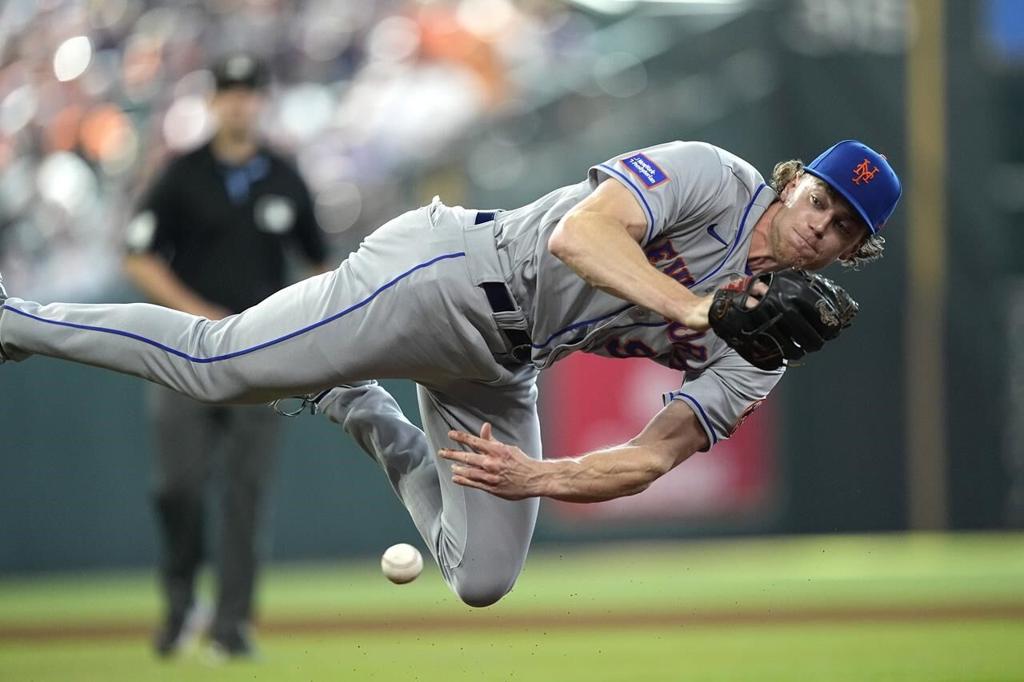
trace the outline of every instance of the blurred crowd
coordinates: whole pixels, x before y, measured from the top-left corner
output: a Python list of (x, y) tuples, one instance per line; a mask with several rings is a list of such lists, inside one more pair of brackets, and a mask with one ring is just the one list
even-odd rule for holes
[(557, 0), (360, 0), (6, 0), (0, 4), (0, 267), (19, 294), (39, 299), (84, 300), (101, 295), (120, 274), (121, 238), (138, 192), (168, 155), (200, 144), (211, 130), (207, 102), (213, 84), (207, 65), (226, 51), (242, 49), (257, 53), (271, 64), (273, 83), (262, 129), (270, 144), (292, 155), (314, 192), (320, 220), (341, 252), (383, 219), (413, 206), (402, 190), (406, 180), (488, 119), (521, 105), (520, 94), (550, 77), (550, 64), (586, 49), (587, 18)]

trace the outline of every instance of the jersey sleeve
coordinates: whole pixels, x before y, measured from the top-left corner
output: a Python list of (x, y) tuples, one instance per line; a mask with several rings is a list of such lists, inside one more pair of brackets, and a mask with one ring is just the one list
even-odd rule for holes
[(175, 177), (179, 166), (174, 163), (165, 169), (147, 189), (138, 203), (134, 215), (128, 225), (124, 238), (124, 247), (129, 254), (139, 254), (148, 253), (158, 255), (169, 261), (173, 256), (179, 236), (180, 220), (175, 199), (179, 180)]
[(641, 246), (645, 246), (668, 228), (686, 218), (698, 219), (702, 213), (710, 213), (726, 176), (722, 161), (717, 149), (708, 143), (675, 141), (616, 156), (590, 169), (589, 176), (592, 188), (610, 178), (620, 182), (637, 198), (647, 217), (647, 230)]
[(784, 369), (765, 371), (752, 366), (731, 350), (694, 379), (686, 381), (680, 389), (664, 394), (663, 398), (665, 405), (674, 400), (681, 400), (690, 406), (708, 437), (710, 447), (721, 441), (729, 438), (742, 422), (766, 397), (782, 376)]

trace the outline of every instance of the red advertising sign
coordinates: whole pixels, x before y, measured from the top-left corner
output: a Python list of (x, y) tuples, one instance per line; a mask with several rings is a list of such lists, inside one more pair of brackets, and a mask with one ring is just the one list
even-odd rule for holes
[[(769, 512), (777, 500), (778, 475), (776, 459), (774, 407), (770, 398), (748, 418), (730, 439), (719, 442), (711, 451), (695, 454), (641, 494), (597, 504), (552, 504), (558, 519), (575, 522), (641, 519), (683, 519), (701, 523), (742, 522)], [(572, 456), (625, 442), (637, 434), (662, 407), (662, 394), (680, 388), (681, 374), (644, 359), (616, 360), (577, 353), (545, 373), (541, 394), (546, 458)]]

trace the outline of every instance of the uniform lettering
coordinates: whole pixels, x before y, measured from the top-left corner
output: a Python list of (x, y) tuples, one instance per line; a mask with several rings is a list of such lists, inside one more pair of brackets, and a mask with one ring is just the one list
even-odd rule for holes
[(696, 332), (678, 323), (669, 324), (668, 333), (672, 346), (672, 352), (669, 363), (670, 367), (684, 371), (689, 371), (691, 367), (690, 363), (703, 364), (707, 359), (707, 348), (698, 342), (705, 336), (705, 332)]
[[(670, 346), (662, 361), (671, 368), (687, 372), (693, 371), (690, 362), (700, 366), (707, 361), (707, 349), (700, 342), (706, 333), (692, 330), (677, 322), (667, 324), (666, 332)], [(664, 239), (651, 244), (644, 250), (649, 262), (663, 272), (681, 284), (688, 287), (694, 284), (694, 280), (683, 258), (676, 250), (671, 241)], [(604, 349), (608, 355), (618, 358), (638, 357), (657, 358), (663, 355), (639, 339), (613, 338), (606, 342)]]
[(655, 358), (656, 352), (640, 340), (633, 340), (611, 339), (606, 344), (605, 349), (608, 354), (613, 357), (620, 358), (640, 357)]
[(654, 243), (645, 250), (649, 262), (667, 275), (686, 287), (692, 286), (695, 281), (690, 273), (683, 257), (679, 255), (672, 243), (666, 239)]

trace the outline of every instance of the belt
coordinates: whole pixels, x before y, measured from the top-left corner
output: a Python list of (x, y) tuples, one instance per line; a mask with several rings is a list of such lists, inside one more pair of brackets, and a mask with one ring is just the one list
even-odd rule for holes
[[(525, 330), (512, 328), (500, 328), (511, 346), (510, 354), (515, 360), (521, 363), (526, 363), (532, 360), (532, 339)], [(498, 282), (485, 282), (480, 285), (486, 295), (493, 312), (497, 313), (517, 311), (517, 307), (509, 294), (505, 284)]]
[[(518, 362), (523, 363), (531, 362), (532, 356), (532, 339), (525, 330), (516, 328), (504, 327), (499, 324), (499, 327), (509, 343), (511, 349), (509, 355)], [(518, 307), (512, 298), (504, 282), (481, 282), (481, 286), (494, 313), (513, 312), (517, 311)], [(493, 221), (495, 217), (495, 212), (481, 211), (476, 214), (474, 224), (478, 225)]]

